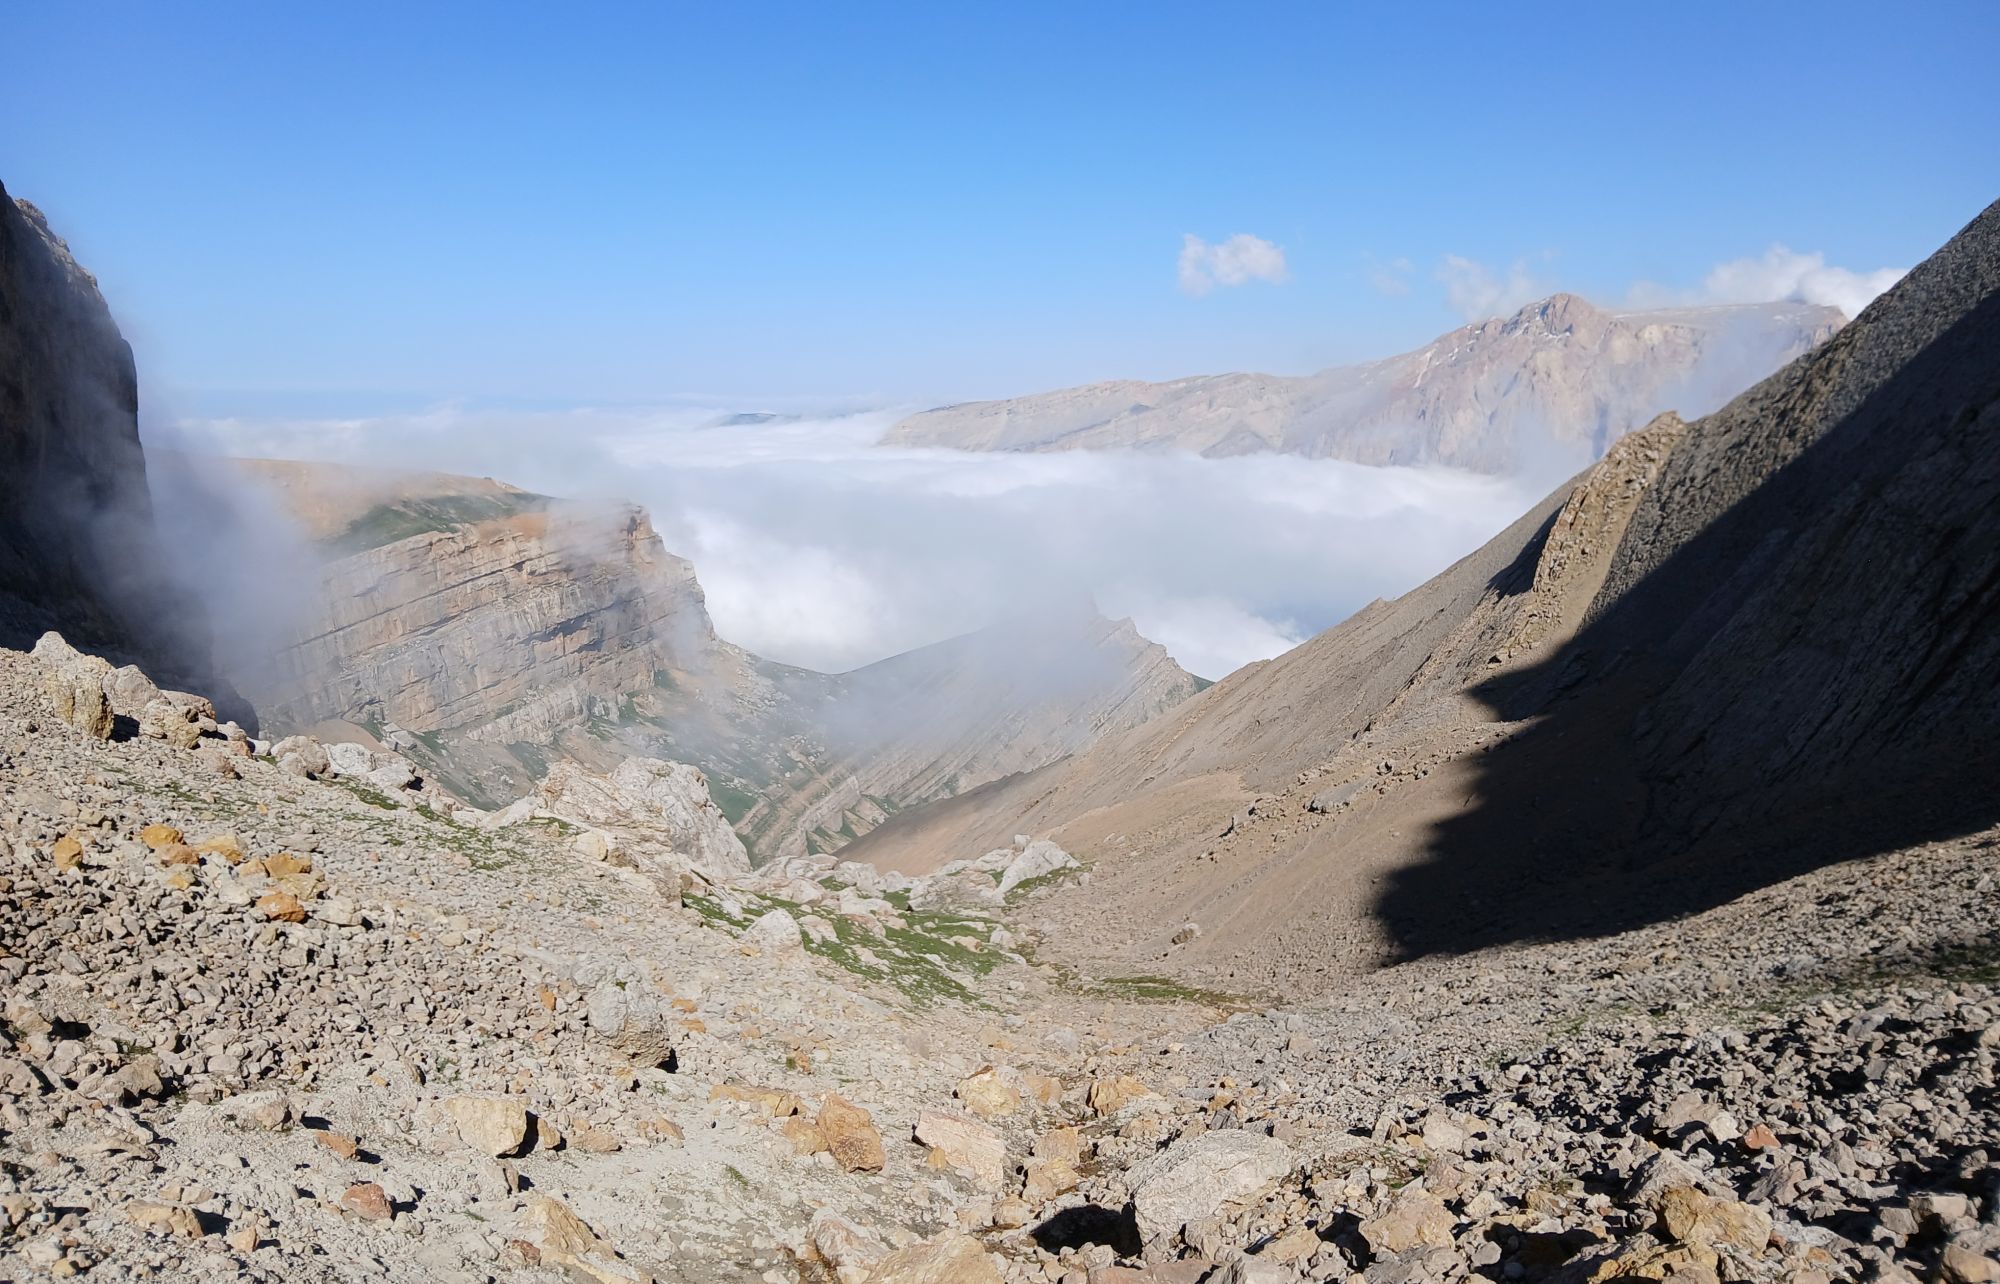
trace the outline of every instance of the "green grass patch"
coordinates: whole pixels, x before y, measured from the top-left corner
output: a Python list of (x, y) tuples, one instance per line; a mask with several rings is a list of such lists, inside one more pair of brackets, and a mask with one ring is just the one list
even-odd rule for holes
[(453, 495), (413, 498), (376, 505), (323, 543), (337, 553), (351, 554), (381, 547), (422, 534), (448, 531), (471, 523), (543, 510), (551, 503), (549, 497), (525, 493), (503, 492), (489, 495)]

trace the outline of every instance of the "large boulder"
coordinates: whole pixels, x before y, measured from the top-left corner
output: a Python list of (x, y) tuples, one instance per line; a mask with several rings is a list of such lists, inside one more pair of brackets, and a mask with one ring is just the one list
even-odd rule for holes
[(654, 1067), (667, 1063), (673, 1057), (672, 1011), (667, 1003), (642, 984), (606, 979), (590, 990), (586, 1006), (587, 1018), (592, 1031), (623, 1054), (642, 1065)]
[(705, 775), (691, 765), (647, 758), (629, 758), (608, 774), (595, 774), (572, 762), (557, 762), (537, 788), (537, 798), (548, 811), (573, 823), (620, 830), (666, 845), (703, 868), (722, 873), (747, 873), (751, 866), (746, 848), (710, 795)]
[(1290, 1172), (1295, 1162), (1292, 1150), (1281, 1141), (1245, 1131), (1233, 1129), (1205, 1133), (1179, 1141), (1130, 1170), (1126, 1176), (1139, 1229), (1146, 1242), (1162, 1241), (1179, 1232), (1186, 1224), (1211, 1219), (1227, 1205), (1248, 1201)]
[(1028, 880), (1079, 866), (1078, 861), (1051, 840), (1037, 840), (1028, 844), (1020, 854), (1012, 858), (1002, 872), (997, 890), (1003, 898), (1017, 886)]

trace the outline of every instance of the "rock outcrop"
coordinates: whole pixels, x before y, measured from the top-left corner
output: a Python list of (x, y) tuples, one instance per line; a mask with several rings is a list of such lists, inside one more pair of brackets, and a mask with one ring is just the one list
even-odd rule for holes
[(1504, 317), (1464, 326), (1411, 353), (1364, 365), (1332, 368), (1303, 378), (1228, 373), (1156, 384), (1128, 381), (1097, 384), (1008, 400), (943, 407), (903, 419), (885, 437), (884, 444), (1029, 451), (1126, 447), (1173, 449), (1223, 456), (1273, 451), (1371, 464), (1439, 464), (1500, 473), (1564, 458), (1584, 463), (1666, 407), (1697, 415), (1828, 338), (1843, 322), (1837, 309), (1790, 303), (1620, 313), (1597, 308), (1575, 295), (1559, 294)]
[(556, 763), (538, 787), (535, 797), (549, 813), (574, 822), (622, 831), (632, 843), (662, 843), (708, 870), (746, 873), (751, 865), (744, 845), (710, 796), (705, 777), (691, 765), (628, 757), (607, 775), (593, 774), (571, 762)]

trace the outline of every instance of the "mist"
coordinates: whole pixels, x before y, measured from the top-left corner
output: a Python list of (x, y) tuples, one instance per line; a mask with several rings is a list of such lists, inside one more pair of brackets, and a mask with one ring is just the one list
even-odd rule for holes
[(1528, 477), (1498, 478), (1441, 469), (1385, 468), (1273, 455), (1220, 459), (1134, 451), (1002, 454), (877, 447), (895, 411), (723, 423), (737, 407), (592, 408), (536, 411), (446, 406), (414, 414), (352, 419), (224, 419), (183, 421), (178, 430), (194, 448), (235, 455), (333, 460), (491, 476), (543, 493), (644, 503), (670, 549), (693, 561), (720, 636), (769, 658), (830, 672), (845, 671), (924, 644), (1085, 598), (1111, 618), (1127, 616), (1192, 672), (1212, 678), (1285, 650), (1377, 597), (1399, 594), (1478, 545), (1557, 481), (1568, 460)]

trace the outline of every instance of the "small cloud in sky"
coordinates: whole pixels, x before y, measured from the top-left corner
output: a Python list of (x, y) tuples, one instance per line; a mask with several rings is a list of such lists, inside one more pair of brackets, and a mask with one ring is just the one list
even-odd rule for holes
[(1446, 254), (1436, 271), (1435, 276), (1445, 287), (1449, 306), (1467, 321), (1475, 322), (1510, 314), (1527, 304), (1554, 292), (1551, 284), (1536, 277), (1525, 259), (1517, 259), (1503, 273), (1478, 261), (1455, 254)]
[(1643, 306), (1752, 303), (1786, 301), (1833, 306), (1851, 318), (1900, 279), (1908, 269), (1886, 267), (1864, 272), (1827, 264), (1823, 252), (1802, 253), (1775, 243), (1762, 256), (1740, 258), (1715, 265), (1705, 276), (1699, 289), (1676, 290), (1643, 281), (1632, 289), (1631, 302)]
[(1185, 234), (1178, 261), (1179, 288), (1189, 296), (1202, 297), (1217, 287), (1233, 287), (1257, 280), (1279, 285), (1289, 278), (1283, 247), (1255, 235), (1240, 232), (1214, 245), (1193, 234)]
[(1375, 259), (1372, 255), (1367, 258), (1367, 278), (1371, 287), (1384, 296), (1399, 297), (1408, 295), (1412, 288), (1410, 279), (1415, 271), (1415, 264), (1406, 257), (1399, 257), (1385, 262)]

